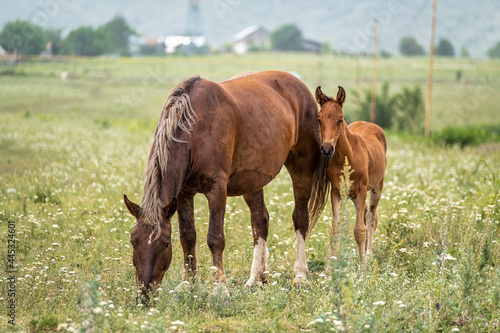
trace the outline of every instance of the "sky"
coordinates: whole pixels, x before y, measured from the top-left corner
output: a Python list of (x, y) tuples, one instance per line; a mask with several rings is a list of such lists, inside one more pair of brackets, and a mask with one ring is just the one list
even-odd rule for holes
[[(34, 0), (12, 1), (0, 0), (0, 28), (10, 21), (18, 19), (27, 20), (47, 28), (60, 28), (65, 35), (71, 30), (83, 25), (98, 26), (110, 20), (116, 15), (122, 15), (136, 31), (145, 37), (156, 38), (162, 35), (173, 34), (183, 34), (193, 26), (193, 13), (190, 9), (189, 2), (199, 3), (199, 25), (206, 36), (210, 45), (217, 46), (231, 41), (234, 35), (248, 26), (258, 24), (271, 31), (283, 24), (290, 23), (296, 24), (306, 37), (323, 42), (328, 41), (333, 48), (343, 51), (371, 52), (373, 36), (373, 21), (376, 17), (380, 23), (380, 49), (398, 54), (399, 40), (405, 36), (414, 36), (425, 49), (429, 50), (432, 6), (433, 0), (359, 0), (355, 1), (319, 0), (164, 0), (123, 1), (115, 0), (100, 1), (96, 0)], [(485, 57), (487, 50), (500, 40), (500, 0), (438, 0), (437, 33), (437, 41), (441, 38), (450, 39), (457, 54), (462, 46), (466, 46), (473, 57)]]

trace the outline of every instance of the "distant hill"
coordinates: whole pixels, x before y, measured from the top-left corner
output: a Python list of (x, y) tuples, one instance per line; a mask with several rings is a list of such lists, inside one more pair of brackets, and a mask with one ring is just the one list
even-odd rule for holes
[[(380, 49), (399, 55), (398, 44), (402, 36), (413, 35), (428, 51), (429, 47), (432, 0), (399, 1), (387, 0), (359, 0), (355, 2), (318, 0), (190, 0), (200, 2), (201, 26), (207, 37), (210, 45), (215, 46), (231, 41), (233, 35), (250, 25), (259, 24), (272, 31), (284, 23), (295, 23), (300, 27), (306, 37), (320, 41), (329, 41), (332, 47), (341, 51), (363, 51), (369, 53), (371, 49), (371, 25), (374, 17), (378, 16), (381, 26), (380, 33)], [(13, 2), (0, 2), (0, 27), (15, 19), (29, 20), (46, 27), (62, 28), (65, 33), (81, 25), (97, 26), (109, 20), (118, 14), (124, 16), (131, 25), (141, 34), (147, 37), (155, 37), (166, 34), (183, 34), (190, 28), (188, 0), (165, 1), (161, 0), (126, 1), (112, 0), (102, 1), (92, 0), (25, 0)], [(485, 57), (488, 48), (492, 47), (500, 38), (500, 3), (496, 0), (438, 0), (437, 41), (441, 38), (447, 38), (452, 42), (456, 55), (464, 44), (472, 57)]]

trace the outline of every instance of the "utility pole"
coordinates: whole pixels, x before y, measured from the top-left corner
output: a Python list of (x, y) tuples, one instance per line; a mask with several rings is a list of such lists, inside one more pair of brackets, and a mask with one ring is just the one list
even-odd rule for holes
[[(357, 58), (356, 65), (356, 91), (358, 95), (357, 101), (356, 102), (357, 110), (361, 110), (361, 100), (362, 96), (361, 87), (361, 65), (360, 60), (361, 56), (359, 52), (356, 57)], [(356, 113), (355, 118), (356, 121), (359, 120), (359, 115), (360, 114)]]
[(377, 19), (375, 19), (374, 24), (375, 33), (374, 36), (374, 45), (373, 56), (372, 79), (371, 96), (370, 109), (370, 122), (375, 122), (376, 116), (376, 98), (377, 76), (377, 71), (378, 47), (379, 23)]
[(425, 120), (425, 137), (429, 137), (430, 133), (431, 121), (432, 94), (433, 75), (434, 63), (435, 39), (436, 16), (437, 6), (437, 0), (434, 0), (433, 5), (432, 23), (431, 34), (430, 54), (429, 67), (428, 81), (427, 92), (426, 109)]

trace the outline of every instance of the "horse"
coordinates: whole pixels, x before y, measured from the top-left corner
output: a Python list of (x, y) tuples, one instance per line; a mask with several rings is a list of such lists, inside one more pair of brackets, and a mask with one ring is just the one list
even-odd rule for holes
[[(371, 253), (373, 246), (373, 237), (378, 224), (378, 218), (377, 207), (381, 197), (387, 163), (386, 158), (387, 145), (384, 131), (377, 124), (361, 121), (357, 121), (347, 126), (342, 109), (346, 96), (345, 90), (340, 85), (336, 98), (329, 97), (323, 94), (319, 85), (315, 92), (316, 99), (320, 106), (318, 117), (322, 141), (320, 149), (322, 154), (330, 159), (328, 164), (327, 175), (331, 184), (331, 199), (333, 215), (332, 232), (336, 234), (335, 225), (339, 218), (340, 198), (341, 189), (340, 178), (346, 159), (353, 171), (350, 177), (352, 184), (349, 190), (349, 196), (354, 203), (356, 211), (356, 221), (354, 229), (354, 234), (359, 253), (361, 267), (365, 267), (365, 253)], [(366, 206), (367, 191), (370, 191), (370, 206)], [(335, 256), (332, 243), (330, 249), (330, 257)], [(315, 221), (312, 221), (308, 233), (313, 229)]]
[(144, 177), (144, 190), (140, 206), (132, 202), (124, 194), (124, 202), (129, 211), (137, 220), (130, 236), (138, 290), (142, 290), (142, 300), (149, 301), (149, 295), (157, 295), (157, 289), (170, 265), (172, 254), (172, 235), (171, 218), (177, 211), (180, 240), (184, 256), (183, 281), (195, 278), (197, 270), (196, 244), (197, 236), (194, 219), (193, 196), (201, 192), (207, 197), (209, 208), (209, 222), (207, 240), (215, 268), (214, 281), (223, 287), (226, 280), (222, 258), (225, 242), (223, 225), (227, 196), (243, 196), (250, 210), (254, 250), (250, 276), (245, 286), (249, 287), (259, 282), (266, 282), (267, 258), (267, 244), (269, 217), (264, 200), (263, 187), (274, 179), (284, 165), (291, 176), (295, 205), (292, 217), (296, 236), (295, 285), (305, 282), (308, 271), (305, 253), (305, 239), (310, 220), (316, 220), (321, 213), (326, 202), (328, 181), (326, 171), (328, 160), (319, 153), (320, 139), (316, 121), (318, 109), (311, 93), (301, 81), (289, 73), (278, 71), (243, 73), (218, 83), (198, 77), (191, 77), (174, 87), (167, 99), (160, 116)]

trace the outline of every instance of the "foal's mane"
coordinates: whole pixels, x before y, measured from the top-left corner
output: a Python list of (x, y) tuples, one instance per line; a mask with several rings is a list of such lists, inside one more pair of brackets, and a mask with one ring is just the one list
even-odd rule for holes
[(144, 175), (144, 190), (141, 202), (141, 210), (143, 217), (143, 223), (159, 231), (163, 212), (163, 206), (170, 203), (161, 203), (161, 188), (166, 176), (169, 157), (169, 152), (173, 141), (183, 142), (173, 136), (178, 128), (190, 135), (196, 116), (190, 101), (189, 94), (194, 84), (200, 77), (196, 76), (188, 79), (180, 83), (171, 90), (161, 114), (155, 136), (146, 171)]

